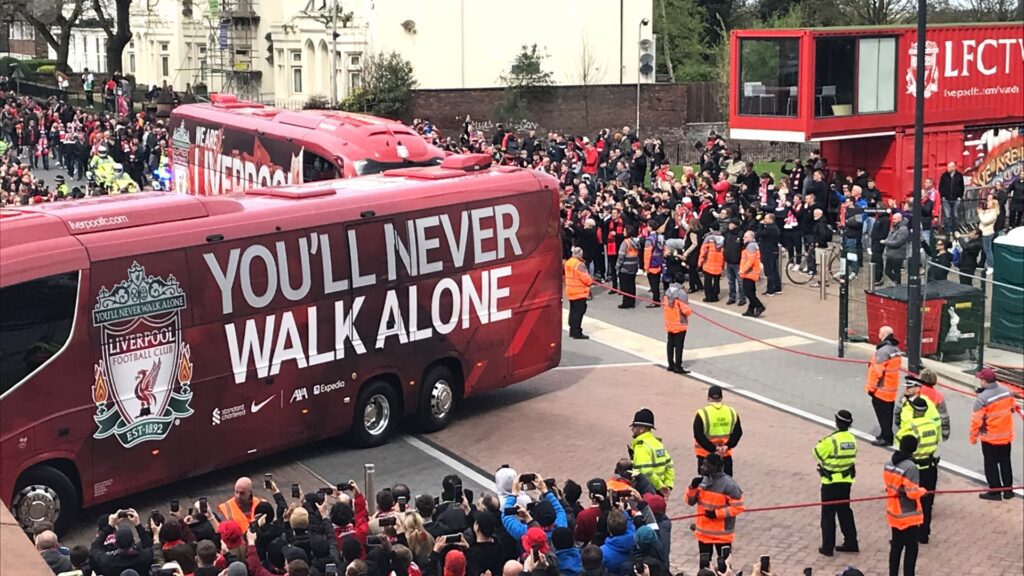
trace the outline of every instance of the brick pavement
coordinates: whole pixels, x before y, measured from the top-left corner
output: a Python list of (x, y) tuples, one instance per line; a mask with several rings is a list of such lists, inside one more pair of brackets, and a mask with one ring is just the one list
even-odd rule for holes
[[(444, 431), (432, 435), (430, 439), (487, 471), (507, 462), (522, 472), (532, 469), (548, 477), (584, 481), (594, 476), (609, 477), (615, 461), (624, 455), (629, 436), (627, 425), (635, 410), (645, 404), (655, 410), (658, 432), (675, 459), (678, 489), (669, 506), (670, 515), (693, 513), (681, 498), (684, 487), (695, 472), (691, 430), (693, 414), (705, 402), (706, 385), (651, 365), (551, 372), (521, 385), (467, 402), (460, 417)], [(745, 433), (736, 455), (736, 479), (744, 490), (748, 508), (818, 500), (819, 481), (810, 452), (813, 444), (828, 431), (823, 427), (728, 393), (726, 400), (740, 412)], [(1024, 508), (1020, 499), (996, 503), (980, 501), (973, 494), (937, 497), (931, 544), (922, 547), (918, 565), (918, 574), (1024, 574)], [(797, 574), (804, 567), (813, 566), (816, 573), (831, 574), (853, 564), (869, 575), (887, 572), (888, 537), (883, 500), (855, 505), (862, 553), (825, 558), (816, 553), (820, 540), (818, 508), (742, 515), (738, 521), (734, 557), (748, 568), (762, 554), (772, 554), (772, 563), (784, 574)], [(853, 489), (854, 498), (883, 494), (881, 469), (890, 452), (861, 442), (857, 466), (859, 477)], [(695, 570), (697, 551), (688, 521), (678, 521), (673, 530), (673, 569)], [(969, 489), (978, 485), (945, 472), (939, 479), (939, 489)]]

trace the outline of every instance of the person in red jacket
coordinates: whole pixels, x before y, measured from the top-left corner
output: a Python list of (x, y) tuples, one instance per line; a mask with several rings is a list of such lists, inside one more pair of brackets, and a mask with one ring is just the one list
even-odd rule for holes
[(351, 497), (343, 493), (338, 494), (339, 501), (333, 505), (330, 511), (330, 518), (334, 527), (334, 533), (338, 550), (342, 550), (343, 540), (350, 535), (361, 545), (361, 558), (365, 558), (366, 539), (369, 533), (369, 520), (365, 497), (361, 492), (354, 480), (349, 480), (348, 487), (352, 493)]
[(599, 152), (591, 143), (588, 137), (584, 137), (582, 140), (584, 161), (582, 170), (583, 174), (589, 174), (592, 178), (596, 178), (599, 160)]

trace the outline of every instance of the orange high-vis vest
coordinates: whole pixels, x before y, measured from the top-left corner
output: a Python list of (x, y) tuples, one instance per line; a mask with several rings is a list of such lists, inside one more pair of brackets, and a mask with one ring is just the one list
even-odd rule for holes
[[(687, 501), (692, 501), (695, 497), (697, 506), (695, 524), (695, 535), (698, 542), (708, 544), (731, 544), (734, 539), (735, 521), (737, 516), (745, 510), (741, 492), (733, 480), (726, 475), (721, 474), (713, 477), (711, 486), (696, 489), (688, 487), (686, 494)], [(715, 517), (710, 519), (704, 513), (709, 510), (713, 510)]]
[(574, 300), (586, 299), (590, 293), (590, 287), (593, 283), (593, 279), (588, 273), (586, 265), (580, 260), (574, 257), (570, 257), (564, 264), (565, 286), (567, 298), (571, 301)]
[(865, 391), (869, 394), (883, 402), (895, 402), (899, 383), (899, 372), (901, 364), (901, 354), (897, 346), (891, 340), (880, 343), (870, 361), (865, 384)]
[(662, 299), (662, 309), (665, 329), (667, 333), (675, 334), (687, 331), (688, 327), (688, 316), (692, 315), (692, 310), (686, 301), (679, 298), (670, 298), (667, 293)]
[(237, 522), (242, 530), (243, 534), (248, 530), (249, 525), (254, 519), (256, 507), (262, 500), (256, 497), (252, 497), (251, 510), (246, 512), (239, 508), (233, 496), (218, 506), (218, 509), (224, 520), (233, 520)]
[(746, 245), (741, 253), (741, 258), (739, 268), (740, 278), (751, 280), (755, 282), (759, 279), (761, 270), (761, 257), (758, 244), (755, 242), (751, 242)]
[(724, 268), (724, 246), (720, 245), (713, 241), (706, 240), (702, 243), (699, 255), (699, 265), (704, 273), (711, 275), (721, 275)]
[(654, 248), (649, 241), (645, 245), (643, 255), (643, 264), (645, 272), (652, 274), (659, 274), (663, 268), (659, 265), (651, 265)]
[(886, 506), (888, 523), (890, 527), (902, 530), (925, 523), (920, 499), (928, 492), (919, 485), (919, 472), (915, 463), (911, 459), (906, 459), (897, 464), (886, 462), (883, 477), (888, 497)]
[(969, 437), (970, 443), (974, 443), (979, 439), (984, 443), (994, 445), (1003, 445), (1010, 444), (1014, 438), (1014, 426), (1013, 415), (1018, 409), (1012, 393), (1004, 387), (995, 383), (987, 384), (978, 394), (973, 407)]

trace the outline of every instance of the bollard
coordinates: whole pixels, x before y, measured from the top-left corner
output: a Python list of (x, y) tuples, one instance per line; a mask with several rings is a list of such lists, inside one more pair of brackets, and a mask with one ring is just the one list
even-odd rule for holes
[(828, 279), (829, 272), (826, 267), (828, 251), (815, 248), (815, 255), (818, 259), (818, 276), (819, 280), (820, 300), (826, 300)]
[(376, 514), (376, 502), (374, 486), (375, 464), (369, 463), (364, 465), (364, 489), (363, 491), (366, 496), (366, 500), (369, 514)]
[(980, 267), (980, 286), (982, 291), (981, 298), (981, 314), (982, 318), (979, 329), (977, 349), (976, 353), (977, 357), (977, 369), (979, 371), (985, 367), (984, 362), (985, 328), (985, 323), (987, 299), (987, 269), (984, 267)]

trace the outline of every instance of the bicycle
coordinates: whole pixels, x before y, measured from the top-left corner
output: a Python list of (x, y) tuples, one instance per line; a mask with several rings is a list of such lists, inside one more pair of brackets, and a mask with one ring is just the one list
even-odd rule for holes
[[(825, 260), (827, 264), (825, 267), (828, 272), (828, 277), (837, 281), (842, 278), (841, 267), (841, 252), (838, 246), (834, 243), (829, 243)], [(786, 275), (790, 282), (795, 285), (803, 285), (807, 284), (819, 274), (812, 275), (798, 269), (793, 269), (788, 265), (780, 262), (780, 266), (785, 266)], [(817, 257), (816, 253), (808, 257)], [(782, 255), (785, 256), (786, 252), (782, 250)]]

